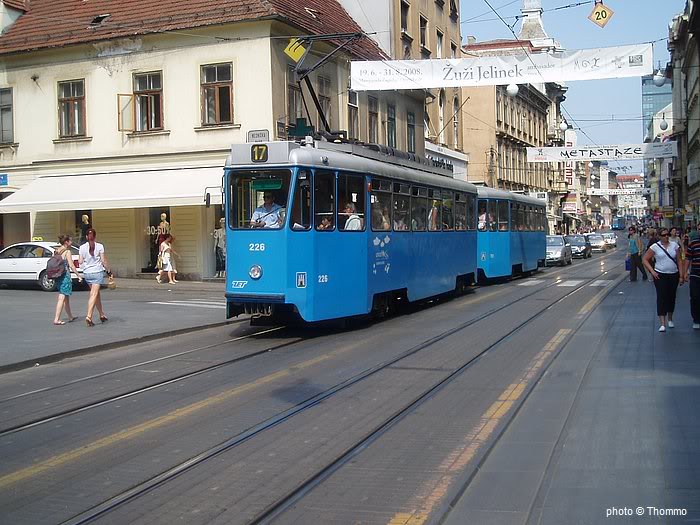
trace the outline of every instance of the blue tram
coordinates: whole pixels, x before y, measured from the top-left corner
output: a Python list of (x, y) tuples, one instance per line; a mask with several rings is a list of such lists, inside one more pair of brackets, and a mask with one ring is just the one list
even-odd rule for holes
[(478, 187), (478, 243), (477, 247), (479, 280), (507, 277), (534, 271), (544, 262), (546, 251), (546, 237), (547, 223), (545, 203), (538, 199), (501, 190), (484, 187)]
[(245, 312), (256, 316), (297, 317), (310, 322), (388, 311), (397, 301), (414, 301), (468, 287), (476, 278), (476, 186), (450, 178), (448, 171), (430, 165), (413, 155), (356, 145), (310, 142), (305, 144), (286, 142), (234, 144), (227, 162), (224, 179), (227, 226), (227, 319)]

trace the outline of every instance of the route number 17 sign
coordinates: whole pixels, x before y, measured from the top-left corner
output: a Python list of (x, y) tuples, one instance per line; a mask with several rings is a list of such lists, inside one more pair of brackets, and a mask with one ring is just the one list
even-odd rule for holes
[(596, 1), (595, 7), (591, 13), (588, 18), (594, 23), (603, 29), (615, 13), (611, 8), (606, 6), (600, 1)]

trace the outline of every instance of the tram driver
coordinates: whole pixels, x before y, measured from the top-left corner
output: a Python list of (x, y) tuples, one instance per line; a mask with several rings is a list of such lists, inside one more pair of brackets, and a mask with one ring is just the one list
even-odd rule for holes
[(263, 205), (256, 208), (251, 218), (251, 228), (280, 228), (283, 221), (283, 207), (274, 202), (274, 194), (266, 191), (264, 194), (264, 201)]

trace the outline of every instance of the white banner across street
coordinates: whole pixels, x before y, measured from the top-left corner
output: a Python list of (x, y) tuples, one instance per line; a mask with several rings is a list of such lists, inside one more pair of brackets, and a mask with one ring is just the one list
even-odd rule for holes
[(605, 145), (601, 146), (559, 147), (527, 148), (527, 161), (532, 163), (576, 161), (581, 162), (587, 162), (593, 160), (633, 160), (678, 157), (677, 143), (673, 141), (665, 142), (637, 144)]
[(624, 46), (545, 53), (536, 53), (501, 56), (486, 56), (475, 58), (385, 61), (352, 61), (351, 66), (351, 89), (357, 91), (375, 90), (418, 89), (449, 87), (521, 84), (540, 84), (546, 82), (561, 82), (642, 76), (653, 73), (653, 53), (651, 43)]
[(594, 188), (588, 188), (588, 195), (594, 196), (599, 195), (647, 195), (651, 192), (649, 188), (641, 188), (627, 189), (616, 189)]

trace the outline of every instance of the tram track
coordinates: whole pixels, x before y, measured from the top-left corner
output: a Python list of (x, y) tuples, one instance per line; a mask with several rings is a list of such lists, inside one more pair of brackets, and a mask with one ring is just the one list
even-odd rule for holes
[[(64, 522), (66, 524), (77, 524), (88, 523), (126, 503), (135, 500), (196, 466), (232, 449), (258, 435), (302, 413), (346, 389), (405, 359), (433, 346), (443, 340), (519, 302), (558, 284), (554, 282), (518, 298), (512, 302), (493, 309), (443, 332), (351, 377), (291, 408), (261, 422), (175, 466), (119, 494)], [(434, 384), (399, 409), (370, 431), (355, 444), (342, 452), (332, 461), (294, 489), (269, 506), (254, 519), (253, 524), (270, 521), (283, 512), (353, 457), (428, 399), (445, 387), (511, 336), (552, 308), (601, 277), (599, 273), (595, 277), (586, 279), (562, 296), (551, 300), (503, 335), (456, 368), (446, 377)]]
[[(173, 376), (109, 396), (104, 396), (94, 400), (21, 423), (0, 429), (0, 438), (23, 431), (67, 417), (135, 396), (193, 378), (206, 373), (278, 350), (303, 341), (302, 336), (288, 341), (191, 371)], [(183, 351), (75, 379), (62, 384), (33, 390), (0, 399), (0, 406), (6, 403), (31, 396), (43, 394), (105, 377), (172, 359), (179, 358), (232, 343), (281, 330), (285, 327), (274, 327), (268, 329)], [(440, 334), (443, 338), (464, 329), (497, 313), (508, 307), (556, 285), (556, 281), (550, 284), (526, 294), (507, 304), (490, 310), (459, 325), (447, 333)], [(572, 268), (570, 267), (563, 267), (546, 275), (550, 278)], [(599, 260), (609, 257), (613, 253), (602, 256)], [(431, 343), (432, 339), (428, 339), (425, 344)]]

